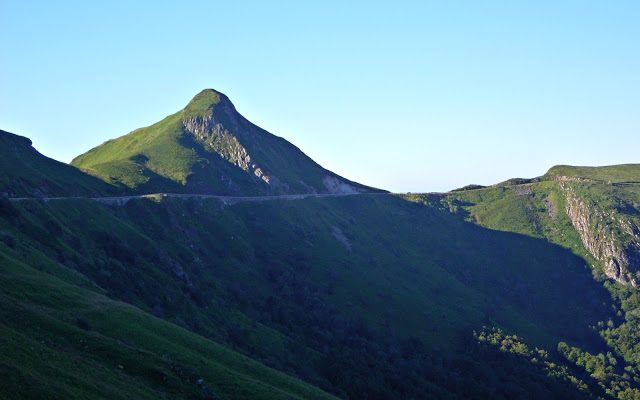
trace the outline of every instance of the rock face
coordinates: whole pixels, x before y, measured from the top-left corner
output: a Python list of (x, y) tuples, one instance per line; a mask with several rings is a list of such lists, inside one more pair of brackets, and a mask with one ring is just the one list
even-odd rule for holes
[(352, 182), (320, 166), (294, 145), (281, 137), (274, 135), (254, 124), (240, 114), (227, 96), (212, 89), (205, 89), (199, 93), (181, 110), (152, 125), (135, 130), (126, 135), (109, 141), (75, 158), (72, 164), (107, 182), (137, 194), (160, 193), (175, 193), (262, 196), (292, 194), (326, 193), (380, 192), (380, 190)]
[[(255, 126), (239, 114), (229, 99), (221, 93), (211, 90), (205, 90), (197, 95), (183, 111), (182, 124), (185, 131), (189, 133), (209, 150), (218, 154), (226, 161), (248, 173), (255, 179), (267, 185), (271, 193), (286, 193), (292, 190), (286, 179), (279, 179), (277, 175), (285, 176), (296, 170), (312, 172), (310, 176), (301, 175), (301, 179), (296, 179), (296, 184), (300, 186), (299, 190), (309, 193), (351, 194), (371, 191), (373, 189), (349, 181), (324, 169), (307, 157), (298, 149), (286, 142)], [(286, 172), (273, 165), (280, 162), (276, 158), (287, 161)]]
[(361, 191), (356, 187), (345, 182), (340, 180), (333, 176), (328, 175), (323, 178), (323, 183), (325, 187), (329, 193), (340, 194), (347, 194), (360, 193)]
[(245, 171), (251, 173), (257, 178), (270, 185), (272, 179), (269, 175), (265, 174), (264, 170), (255, 163), (246, 148), (244, 148), (238, 139), (220, 122), (216, 121), (212, 114), (207, 116), (185, 116), (183, 119), (183, 125), (185, 130), (190, 133), (198, 140), (217, 153), (227, 161)]
[(579, 233), (584, 246), (590, 252), (592, 256), (603, 264), (606, 276), (620, 283), (637, 287), (640, 280), (640, 229), (635, 224), (613, 210), (603, 210), (592, 204), (587, 204), (566, 181), (560, 184), (566, 199), (566, 212), (575, 228)]

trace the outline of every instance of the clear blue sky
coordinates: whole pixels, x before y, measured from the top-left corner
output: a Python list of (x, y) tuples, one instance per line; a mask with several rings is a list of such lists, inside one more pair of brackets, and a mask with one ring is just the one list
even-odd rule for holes
[(0, 1), (0, 128), (30, 137), (39, 151), (64, 162), (104, 141), (152, 123), (180, 109), (200, 90), (209, 86), (227, 94), (242, 114), (258, 125), (293, 142), (322, 165), (351, 179), (396, 191), (441, 191), (472, 183), (490, 184), (512, 177), (537, 177), (553, 164), (599, 165), (640, 161), (640, 4), (637, 0), (461, 1), (371, 2), (319, 1), (312, 5), (297, 1), (224, 2), (112, 1)]

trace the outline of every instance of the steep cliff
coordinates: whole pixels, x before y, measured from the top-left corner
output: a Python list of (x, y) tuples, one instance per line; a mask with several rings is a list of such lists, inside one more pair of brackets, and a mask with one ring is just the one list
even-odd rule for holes
[(542, 238), (572, 249), (586, 257), (588, 253), (597, 261), (595, 267), (607, 277), (621, 284), (636, 287), (640, 284), (640, 182), (640, 169), (636, 163), (616, 166), (594, 167), (555, 166), (540, 178), (511, 180), (490, 187), (450, 192), (441, 199), (448, 205), (455, 205), (454, 209), (462, 208), (471, 221), (490, 228), (514, 232)]
[(637, 224), (630, 216), (626, 216), (616, 208), (602, 208), (602, 202), (590, 201), (589, 195), (590, 185), (580, 187), (581, 191), (576, 190), (576, 184), (572, 185), (565, 180), (559, 183), (566, 198), (566, 212), (575, 228), (578, 232), (585, 247), (594, 258), (601, 262), (606, 276), (624, 284), (629, 284), (637, 288), (640, 278), (640, 230)]

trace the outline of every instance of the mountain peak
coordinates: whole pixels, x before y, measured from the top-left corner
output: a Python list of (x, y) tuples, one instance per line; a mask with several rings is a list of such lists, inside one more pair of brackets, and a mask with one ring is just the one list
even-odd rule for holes
[(211, 116), (215, 108), (220, 105), (226, 106), (223, 108), (234, 107), (227, 96), (222, 93), (210, 88), (201, 91), (195, 96), (192, 99), (183, 110), (185, 116)]
[(238, 112), (227, 96), (213, 89), (205, 89), (200, 92), (180, 111), (153, 125), (133, 131), (129, 134), (107, 142), (74, 159), (72, 164), (100, 177), (107, 182), (127, 187), (140, 193), (159, 192), (178, 192), (215, 194), (260, 195), (311, 193), (351, 193), (379, 191), (351, 181), (321, 167), (291, 143), (266, 131), (251, 123)]

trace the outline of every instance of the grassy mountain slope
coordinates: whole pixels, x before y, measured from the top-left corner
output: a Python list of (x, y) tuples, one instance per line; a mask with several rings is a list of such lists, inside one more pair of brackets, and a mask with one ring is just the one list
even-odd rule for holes
[(30, 139), (0, 130), (0, 196), (17, 197), (24, 196), (28, 197), (57, 196), (83, 196), (111, 194), (116, 192), (116, 188), (109, 185), (100, 180), (86, 174), (76, 168), (46, 157), (39, 153), (33, 148)]
[(233, 194), (335, 193), (343, 192), (376, 191), (370, 188), (347, 180), (321, 167), (290, 143), (259, 128), (240, 115), (226, 96), (208, 88), (196, 95), (184, 109), (151, 126), (133, 131), (127, 135), (107, 142), (74, 159), (72, 164), (111, 183), (120, 183), (139, 193), (150, 192), (175, 192)]
[[(85, 397), (98, 391), (111, 397), (172, 398), (326, 398), (318, 388), (344, 398), (630, 398), (640, 395), (639, 321), (640, 299), (635, 292), (638, 198), (629, 168), (615, 181), (564, 175), (563, 171), (533, 180), (515, 179), (487, 188), (470, 187), (452, 194), (396, 196), (382, 193), (348, 197), (228, 203), (214, 199), (150, 198), (109, 206), (88, 199), (0, 201), (0, 297), (4, 318), (0, 325), (6, 345), (0, 363), (9, 383), (0, 395), (25, 392), (25, 397)], [(207, 89), (194, 98), (185, 109), (153, 125), (107, 143), (75, 159), (74, 164), (116, 186), (124, 186), (135, 192), (174, 192), (259, 194), (372, 191), (324, 170), (291, 145), (244, 120), (223, 95)], [(71, 180), (99, 181), (65, 165)], [(613, 176), (610, 168), (597, 176)]]
[(640, 182), (640, 164), (623, 164), (617, 165), (598, 167), (570, 166), (566, 165), (553, 166), (545, 175), (546, 178), (555, 178), (561, 176), (586, 179), (612, 183), (627, 182)]
[[(79, 275), (71, 274), (61, 279), (52, 274), (37, 270), (18, 260), (17, 254), (5, 245), (0, 245), (0, 313), (1, 373), (0, 398), (43, 399), (103, 398), (108, 399), (156, 399), (161, 398), (210, 399), (328, 399), (332, 397), (302, 382), (275, 371), (200, 336), (149, 315), (134, 307), (109, 299), (98, 289)], [(41, 257), (36, 266), (46, 269), (55, 263)]]
[(557, 348), (566, 360), (589, 373), (610, 396), (618, 398), (637, 398), (640, 394), (638, 390), (640, 359), (640, 333), (637, 316), (640, 312), (640, 303), (637, 291), (640, 263), (640, 186), (634, 182), (640, 181), (640, 171), (635, 164), (603, 167), (554, 167), (542, 179), (522, 180), (522, 184), (505, 185), (455, 192), (440, 197), (414, 196), (413, 200), (424, 202), (449, 209), (455, 214), (489, 228), (540, 238), (565, 247), (588, 262), (596, 279), (609, 291), (614, 301), (616, 311), (607, 322), (598, 324), (597, 330), (609, 347), (598, 352), (588, 352), (578, 346), (563, 344)]
[(534, 238), (506, 232), (491, 231), (466, 222), (448, 212), (387, 195), (223, 205), (215, 200), (134, 200), (121, 207), (109, 207), (87, 200), (40, 203), (34, 202), (6, 203), (0, 228), (14, 251), (26, 262), (68, 280), (77, 280), (76, 270), (86, 279), (76, 284), (102, 287), (111, 298), (124, 300), (162, 318), (217, 341), (345, 398), (453, 398), (473, 395), (477, 397), (510, 398), (521, 391), (536, 391), (547, 397), (568, 398), (586, 396), (568, 379), (569, 373), (551, 378), (548, 371), (520, 355), (513, 356), (476, 344), (472, 331), (495, 325), (553, 353), (557, 343), (564, 340), (595, 352), (605, 345), (589, 327), (609, 317), (607, 294), (592, 280), (582, 260), (562, 248)]

